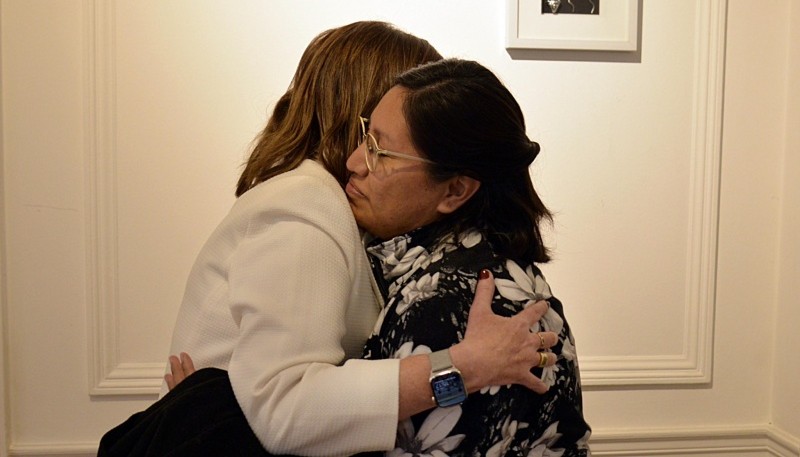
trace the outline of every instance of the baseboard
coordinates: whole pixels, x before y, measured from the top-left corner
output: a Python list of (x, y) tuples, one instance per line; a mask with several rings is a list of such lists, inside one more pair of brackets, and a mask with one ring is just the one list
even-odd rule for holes
[(792, 456), (790, 457), (800, 456), (800, 437), (796, 437), (789, 434), (778, 428), (769, 426), (767, 429), (767, 433), (769, 440), (773, 445), (774, 455), (777, 456)]
[[(772, 426), (714, 427), (685, 429), (631, 430), (596, 430), (591, 438), (592, 456), (597, 457), (623, 457), (668, 456), (691, 457), (701, 456), (774, 457), (800, 457), (800, 438), (792, 436)], [(96, 457), (97, 443), (83, 442), (79, 443), (17, 444), (10, 446), (9, 456), (68, 457)]]
[(20, 456), (30, 456), (47, 457), (51, 456), (66, 457), (96, 457), (98, 445), (98, 442), (71, 442), (69, 443), (30, 443), (12, 444), (9, 448), (9, 457)]
[(683, 457), (706, 456), (778, 457), (800, 457), (800, 438), (794, 437), (770, 425), (758, 425), (754, 426), (681, 428), (649, 430), (596, 430), (590, 441), (593, 457), (642, 456), (679, 456)]

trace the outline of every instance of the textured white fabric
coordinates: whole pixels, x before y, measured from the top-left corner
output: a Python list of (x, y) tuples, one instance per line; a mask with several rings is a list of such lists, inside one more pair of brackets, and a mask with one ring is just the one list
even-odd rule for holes
[(242, 195), (203, 247), (190, 274), (174, 333), (170, 353), (188, 352), (198, 367), (216, 367), (228, 370), (236, 397), (256, 435), (269, 452), (305, 455), (348, 455), (364, 450), (391, 449), (395, 443), (399, 382), (399, 360), (370, 361), (345, 359), (358, 358), (376, 320), (379, 309), (371, 281), (369, 266), (349, 205), (339, 183), (316, 162), (306, 161), (297, 169), (268, 180)]

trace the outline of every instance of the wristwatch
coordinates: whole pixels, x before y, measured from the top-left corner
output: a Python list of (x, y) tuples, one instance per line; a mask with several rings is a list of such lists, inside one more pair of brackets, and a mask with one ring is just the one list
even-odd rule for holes
[(440, 407), (445, 407), (457, 405), (465, 401), (467, 394), (461, 373), (458, 369), (453, 366), (449, 353), (449, 348), (429, 354), (431, 366), (430, 384), (433, 392), (433, 401)]

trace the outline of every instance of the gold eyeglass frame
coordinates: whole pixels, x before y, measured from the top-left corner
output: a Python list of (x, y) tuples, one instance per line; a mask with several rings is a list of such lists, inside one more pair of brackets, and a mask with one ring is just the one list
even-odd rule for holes
[(386, 156), (417, 161), (422, 163), (435, 164), (435, 162), (422, 157), (392, 151), (380, 148), (376, 139), (372, 134), (367, 131), (367, 123), (370, 121), (362, 116), (359, 116), (361, 135), (361, 140), (358, 146), (366, 142), (365, 162), (369, 171), (374, 172), (381, 156)]

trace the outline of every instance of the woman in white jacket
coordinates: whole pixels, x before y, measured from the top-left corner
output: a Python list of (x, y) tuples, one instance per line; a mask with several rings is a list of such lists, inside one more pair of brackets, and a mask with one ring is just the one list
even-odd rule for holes
[[(343, 187), (347, 179), (346, 160), (359, 141), (358, 114), (371, 112), (398, 73), (419, 64), (442, 58), (428, 42), (381, 22), (359, 22), (323, 32), (306, 48), (289, 89), (278, 102), (239, 179), (234, 206), (203, 247), (190, 274), (174, 332), (170, 354), (189, 353), (198, 367), (214, 367), (216, 371), (201, 370), (152, 406), (103, 436), (99, 455), (262, 455), (258, 443), (270, 453), (304, 455), (343, 455), (394, 448), (398, 420), (433, 407), (429, 382), (430, 364), (426, 355), (398, 360), (359, 360), (382, 305)], [(451, 348), (453, 363), (460, 368), (468, 390), (474, 391), (488, 385), (518, 383), (540, 392), (547, 389), (529, 370), (541, 360), (536, 351), (555, 342), (555, 334), (531, 334), (527, 330), (547, 308), (544, 302), (514, 319), (493, 316), (486, 305), (463, 342)], [(491, 285), (484, 294), (490, 301)]]

